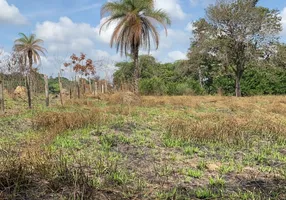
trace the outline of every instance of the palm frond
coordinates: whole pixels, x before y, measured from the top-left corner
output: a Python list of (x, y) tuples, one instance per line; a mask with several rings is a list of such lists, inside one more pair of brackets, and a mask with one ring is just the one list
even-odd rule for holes
[(171, 24), (171, 21), (169, 17), (164, 11), (159, 9), (155, 9), (154, 4), (155, 0), (120, 0), (116, 2), (108, 2), (102, 7), (101, 12), (101, 18), (108, 14), (108, 19), (104, 22), (100, 28), (100, 34), (103, 27), (109, 27), (111, 23), (116, 23), (116, 26), (113, 32), (110, 42), (111, 47), (115, 46), (117, 51), (123, 54), (128, 55), (129, 51), (133, 51), (139, 47), (141, 47), (150, 51), (151, 46), (151, 42), (155, 42), (156, 49), (158, 49), (159, 43), (159, 34), (157, 29), (157, 25), (163, 27), (167, 35), (167, 26)]

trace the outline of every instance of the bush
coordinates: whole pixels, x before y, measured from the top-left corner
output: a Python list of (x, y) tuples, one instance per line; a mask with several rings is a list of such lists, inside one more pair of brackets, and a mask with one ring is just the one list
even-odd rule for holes
[(141, 79), (139, 85), (140, 93), (144, 95), (162, 95), (167, 93), (167, 87), (165, 85), (164, 81), (162, 79), (155, 77), (154, 78), (148, 79)]

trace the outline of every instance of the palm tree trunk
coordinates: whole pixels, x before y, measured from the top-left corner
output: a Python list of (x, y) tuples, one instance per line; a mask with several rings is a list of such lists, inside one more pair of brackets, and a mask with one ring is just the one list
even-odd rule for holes
[(26, 77), (26, 86), (27, 90), (28, 102), (29, 109), (32, 109), (32, 105), (31, 90), (31, 82), (30, 78), (31, 74), (33, 61), (32, 58), (32, 53), (30, 50), (28, 53), (29, 63), (29, 67)]
[(134, 93), (138, 95), (139, 93), (139, 78), (140, 74), (139, 63), (139, 45), (136, 45), (134, 48), (133, 52), (134, 60), (134, 72), (133, 76), (134, 80)]
[(31, 94), (30, 81), (29, 74), (27, 74), (26, 77), (26, 85), (27, 91), (28, 103), (29, 109), (32, 109), (32, 103)]

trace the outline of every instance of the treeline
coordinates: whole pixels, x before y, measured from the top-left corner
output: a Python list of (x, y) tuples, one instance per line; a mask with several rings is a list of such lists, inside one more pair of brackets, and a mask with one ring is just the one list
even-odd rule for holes
[[(222, 69), (218, 61), (213, 58), (205, 59), (204, 65), (197, 65), (199, 57), (187, 60), (177, 61), (173, 63), (158, 63), (154, 57), (147, 55), (143, 55), (139, 57), (141, 79), (140, 79), (139, 85), (140, 93), (144, 95), (204, 95), (209, 94), (211, 95), (220, 94), (232, 96), (235, 95), (235, 76), (229, 71)], [(252, 63), (244, 73), (241, 82), (242, 96), (263, 95), (279, 95), (286, 94), (286, 72), (285, 67), (281, 59), (278, 60), (274, 58), (270, 60), (264, 60), (260, 62)], [(132, 85), (133, 73), (134, 70), (132, 61), (128, 62), (120, 62), (115, 65), (119, 68), (114, 75), (114, 85), (117, 90), (124, 89), (124, 86), (128, 85)]]
[[(193, 29), (190, 47), (188, 51), (188, 60), (184, 61), (179, 61), (174, 63), (160, 64), (154, 58), (146, 56), (141, 56), (137, 65), (137, 57), (131, 54), (134, 68), (129, 62), (116, 64), (119, 69), (114, 76), (114, 82), (118, 89), (126, 89), (125, 85), (132, 83), (131, 71), (133, 71), (134, 78), (133, 82), (136, 88), (136, 77), (140, 77), (140, 90), (141, 94), (150, 95), (156, 95), (211, 94), (219, 93), (224, 95), (247, 96), (251, 95), (286, 94), (285, 86), (286, 46), (279, 41), (279, 36), (282, 30), (281, 15), (278, 10), (273, 10), (259, 5), (257, 0), (232, 0), (230, 1), (216, 1), (205, 9), (205, 17), (199, 19), (192, 24)], [(138, 65), (141, 69), (137, 72)]]

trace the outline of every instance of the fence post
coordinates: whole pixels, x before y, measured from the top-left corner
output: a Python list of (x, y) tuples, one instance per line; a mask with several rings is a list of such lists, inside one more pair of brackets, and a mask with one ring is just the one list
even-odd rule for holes
[(105, 89), (105, 93), (108, 93), (108, 85), (106, 79), (104, 82)]
[(103, 95), (104, 93), (104, 85), (101, 81), (101, 91)]
[(98, 84), (96, 80), (94, 83), (94, 95), (97, 96), (98, 94)]
[(58, 74), (59, 87), (60, 93), (60, 98), (61, 104), (63, 107), (63, 103), (62, 90), (62, 86), (61, 79), (61, 75), (59, 72)]
[(0, 80), (0, 109), (1, 107), (0, 113), (4, 114), (5, 109), (4, 104), (4, 84), (3, 80)]
[(45, 86), (45, 90), (46, 102), (46, 107), (49, 107), (49, 93), (48, 80), (48, 76), (46, 75), (44, 75)]

